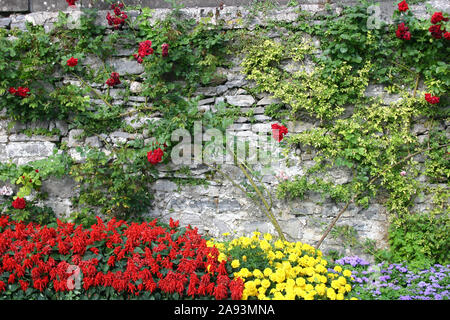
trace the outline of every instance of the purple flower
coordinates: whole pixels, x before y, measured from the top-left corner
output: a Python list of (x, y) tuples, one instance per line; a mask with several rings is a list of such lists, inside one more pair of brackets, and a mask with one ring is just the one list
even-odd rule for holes
[(413, 299), (409, 296), (407, 295), (405, 296), (401, 296), (400, 295), (399, 300), (411, 300)]

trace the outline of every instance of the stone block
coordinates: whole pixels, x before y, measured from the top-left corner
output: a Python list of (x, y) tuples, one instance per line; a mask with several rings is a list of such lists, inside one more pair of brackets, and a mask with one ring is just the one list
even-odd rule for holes
[(173, 182), (168, 180), (158, 180), (154, 183), (153, 188), (155, 191), (166, 192), (172, 192), (178, 189), (177, 185)]
[(28, 0), (1, 0), (0, 3), (0, 12), (25, 12), (29, 11), (29, 5)]
[(18, 158), (33, 158), (40, 159), (51, 156), (53, 153), (53, 149), (55, 148), (55, 144), (51, 142), (14, 142), (6, 145), (6, 152), (7, 158), (11, 159)]
[(70, 130), (68, 138), (68, 147), (77, 147), (82, 145), (82, 141), (77, 137), (83, 134), (84, 130), (80, 129), (72, 129), (74, 130)]
[(228, 103), (235, 106), (248, 107), (254, 104), (255, 103), (255, 99), (252, 96), (248, 95), (236, 95), (234, 96), (225, 96), (226, 99)]
[(0, 18), (0, 28), (7, 28), (9, 27), (11, 23), (11, 19), (7, 17), (8, 18)]
[(128, 74), (133, 75), (138, 75), (144, 72), (144, 67), (135, 60), (132, 60), (128, 58), (120, 58), (118, 59), (109, 59), (108, 63), (114, 71), (120, 74), (120, 75), (124, 75)]
[(56, 0), (47, 0), (43, 1), (37, 0), (30, 0), (30, 11), (35, 12), (49, 11), (68, 10), (70, 9), (67, 2), (66, 1)]
[(66, 177), (59, 179), (52, 177), (42, 182), (42, 187), (41, 191), (48, 193), (50, 198), (56, 197), (61, 198), (69, 198), (73, 196), (73, 190), (76, 184), (74, 180), (70, 177)]

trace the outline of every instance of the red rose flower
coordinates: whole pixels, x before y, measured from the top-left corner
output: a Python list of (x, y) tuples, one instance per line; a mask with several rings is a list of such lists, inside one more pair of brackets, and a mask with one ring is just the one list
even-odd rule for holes
[(273, 138), (279, 142), (281, 141), (288, 132), (288, 130), (285, 126), (277, 124), (272, 124), (271, 129), (272, 127), (272, 130)]
[(396, 37), (400, 39), (409, 40), (410, 40), (411, 36), (410, 32), (408, 32), (409, 28), (403, 23), (400, 23), (396, 31)]
[(441, 39), (443, 34), (444, 30), (441, 30), (441, 25), (433, 25), (428, 28), (430, 29), (428, 29), (431, 34), (433, 38), (437, 39)]
[(439, 103), (440, 99), (440, 98), (436, 96), (432, 96), (430, 93), (426, 93), (425, 96), (425, 100), (431, 104), (435, 104)]
[(398, 10), (402, 12), (404, 12), (408, 10), (409, 9), (408, 5), (405, 0), (404, 0), (399, 3), (398, 4)]
[(154, 50), (151, 46), (153, 41), (147, 40), (145, 41), (144, 41), (139, 44), (138, 53), (133, 55), (137, 60), (139, 64), (143, 62), (143, 58), (146, 56), (153, 54)]
[(22, 198), (18, 198), (12, 202), (12, 206), (16, 209), (24, 209), (26, 207), (26, 203), (25, 199)]
[(16, 92), (16, 96), (25, 97), (30, 94), (30, 89), (26, 87), (18, 87)]
[(67, 60), (67, 66), (72, 67), (76, 66), (78, 63), (78, 59), (73, 57), (71, 57), (71, 58)]
[(14, 87), (10, 87), (8, 91), (9, 91), (9, 93), (14, 95), (17, 91)]
[(77, 1), (79, 0), (66, 0), (66, 2), (67, 2), (69, 6), (74, 6), (76, 2)]
[(432, 17), (431, 19), (431, 23), (434, 24), (436, 24), (440, 22), (441, 21), (448, 21), (449, 19), (444, 17), (442, 13), (443, 12), (435, 12)]
[(444, 38), (447, 40), (450, 40), (450, 32), (445, 32), (444, 34)]
[(403, 39), (406, 40), (410, 40), (411, 38), (411, 33), (409, 32), (405, 32), (403, 36)]
[(164, 152), (160, 149), (162, 148), (158, 148), (156, 149), (147, 153), (147, 157), (149, 162), (154, 165), (162, 161), (162, 156), (163, 158)]
[(162, 44), (162, 55), (163, 57), (167, 57), (168, 56), (168, 52), (169, 46), (167, 43), (163, 43), (165, 44)]

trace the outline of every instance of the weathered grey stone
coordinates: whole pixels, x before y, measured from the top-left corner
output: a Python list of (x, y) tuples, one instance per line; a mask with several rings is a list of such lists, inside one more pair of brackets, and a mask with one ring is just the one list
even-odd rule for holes
[(99, 137), (95, 136), (90, 136), (92, 137), (87, 137), (85, 140), (85, 145), (96, 148), (101, 148), (103, 145)]
[(134, 139), (134, 135), (126, 132), (118, 131), (112, 132), (109, 136), (111, 140), (114, 144), (123, 144), (127, 142), (127, 140), (132, 139)]
[(237, 200), (233, 199), (219, 199), (218, 204), (218, 209), (219, 213), (233, 211), (238, 211), (241, 209), (241, 205), (240, 204)]
[(68, 140), (68, 147), (78, 147), (82, 145), (83, 143), (82, 141), (78, 139), (78, 136), (82, 135), (84, 132), (84, 130), (80, 129), (73, 129), (69, 131)]
[(196, 89), (195, 95), (200, 96), (198, 95), (209, 96), (215, 96), (217, 93), (217, 88), (215, 87), (200, 87)]
[(16, 28), (24, 31), (25, 29), (26, 31), (26, 23), (25, 16), (17, 15), (13, 16), (12, 15), (10, 27), (11, 29), (15, 29)]
[(73, 196), (74, 188), (76, 184), (74, 180), (69, 177), (65, 177), (60, 179), (52, 177), (47, 179), (42, 182), (42, 192), (47, 192), (49, 195), (49, 197), (67, 198), (71, 198)]
[(49, 130), (53, 130), (55, 128), (59, 130), (62, 136), (66, 136), (68, 132), (68, 126), (67, 122), (60, 120), (56, 120), (49, 123)]
[(5, 148), (7, 157), (8, 159), (22, 158), (26, 157), (27, 158), (41, 159), (52, 155), (55, 144), (50, 142), (44, 141), (46, 142), (18, 142), (8, 143)]
[(135, 93), (141, 93), (143, 89), (143, 87), (142, 83), (135, 81), (131, 81), (130, 84), (130, 92)]
[(161, 192), (172, 192), (176, 190), (177, 190), (177, 186), (174, 182), (167, 180), (158, 180), (154, 183), (153, 188), (155, 190)]
[(0, 5), (0, 12), (24, 12), (29, 10), (29, 7), (28, 0), (1, 0)]
[(135, 60), (131, 60), (127, 58), (120, 58), (118, 59), (111, 59), (107, 62), (110, 64), (111, 68), (121, 75), (125, 75), (127, 74), (134, 75), (138, 75), (144, 72), (144, 67)]
[(236, 95), (234, 96), (225, 96), (227, 102), (230, 104), (235, 106), (248, 107), (254, 104), (255, 103), (255, 99), (252, 96), (248, 95)]
[(203, 99), (198, 101), (198, 106), (201, 106), (210, 104), (214, 104), (215, 100), (215, 98), (206, 98), (208, 99)]
[(11, 23), (11, 19), (7, 17), (8, 18), (0, 18), (0, 28), (7, 28), (9, 27)]
[(266, 97), (257, 102), (257, 106), (264, 105), (277, 104), (283, 102), (280, 99), (276, 98), (268, 97)]
[(13, 134), (9, 136), (9, 141), (14, 142), (21, 142), (36, 141), (46, 141), (55, 142), (59, 141), (59, 136), (52, 136), (36, 135), (28, 136), (24, 134)]

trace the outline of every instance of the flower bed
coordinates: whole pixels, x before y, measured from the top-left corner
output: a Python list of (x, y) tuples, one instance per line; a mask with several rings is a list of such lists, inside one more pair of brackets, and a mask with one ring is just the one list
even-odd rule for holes
[(371, 264), (358, 257), (345, 257), (335, 262), (351, 268), (354, 279), (352, 282), (352, 288), (351, 296), (364, 300), (448, 300), (450, 297), (450, 265), (445, 266), (438, 264), (422, 270), (413, 270), (404, 263), (390, 263), (384, 262), (374, 265)]
[(58, 221), (57, 226), (43, 226), (31, 223), (27, 224), (10, 221), (9, 216), (0, 216), (0, 299), (173, 299), (240, 299), (242, 294), (242, 279), (230, 279), (226, 261), (218, 262), (218, 249), (206, 246), (206, 241), (193, 227), (179, 228), (178, 223), (171, 220), (169, 226), (165, 227), (158, 224), (156, 220), (140, 223), (128, 223), (114, 218), (106, 224), (99, 218), (88, 230), (79, 225)]
[(349, 297), (348, 293), (352, 290), (350, 283), (352, 276), (351, 272), (337, 265), (331, 273), (326, 267), (328, 263), (322, 256), (322, 252), (305, 243), (274, 240), (270, 234), (266, 234), (260, 239), (261, 234), (255, 231), (252, 237), (243, 237), (222, 243), (213, 243), (221, 252), (219, 259), (224, 259), (229, 256), (234, 272), (235, 279), (244, 279), (244, 288), (242, 299), (275, 300), (293, 300), (297, 299), (312, 300), (343, 300)]

